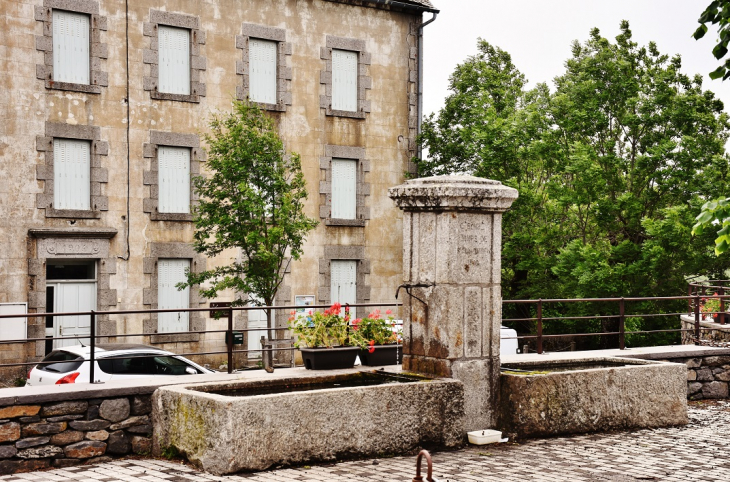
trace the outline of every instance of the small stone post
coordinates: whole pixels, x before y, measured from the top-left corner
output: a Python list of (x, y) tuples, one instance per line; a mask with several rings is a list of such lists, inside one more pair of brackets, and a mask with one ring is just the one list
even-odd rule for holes
[(389, 190), (389, 195), (404, 212), (403, 225), (403, 260), (404, 286), (400, 288), (399, 299), (403, 300), (404, 331), (403, 370), (462, 380), (465, 390), (466, 430), (476, 430), (494, 427), (500, 368), (499, 352), (501, 317), (501, 217), (517, 197), (519, 192), (496, 181), (468, 176), (437, 176), (410, 180)]

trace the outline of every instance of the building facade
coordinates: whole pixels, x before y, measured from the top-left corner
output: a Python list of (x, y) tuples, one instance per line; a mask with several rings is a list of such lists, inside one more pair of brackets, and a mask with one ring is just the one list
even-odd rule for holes
[[(0, 232), (0, 312), (34, 312), (105, 311), (207, 307), (209, 302), (232, 301), (233, 292), (211, 301), (200, 297), (195, 289), (179, 292), (174, 287), (187, 269), (202, 270), (237, 257), (234, 251), (209, 260), (192, 251), (192, 208), (196, 201), (189, 178), (206, 172), (203, 138), (211, 112), (230, 109), (231, 99), (250, 99), (260, 104), (274, 118), (287, 150), (300, 153), (309, 194), (305, 212), (321, 223), (308, 237), (302, 260), (291, 264), (276, 302), (285, 306), (307, 297), (316, 303), (392, 301), (402, 273), (401, 215), (387, 196), (387, 189), (402, 182), (411, 167), (418, 121), (418, 40), (424, 12), (435, 12), (429, 0), (213, 0), (197, 2), (161, 0), (122, 2), (107, 0), (0, 0)], [(132, 315), (99, 315), (96, 324), (97, 333), (112, 341), (150, 343), (180, 352), (221, 350), (222, 334), (165, 334), (226, 329), (226, 323), (201, 312), (188, 314)], [(0, 344), (0, 363), (35, 360), (66, 341), (45, 342), (44, 337), (89, 334), (89, 317), (49, 317), (0, 321), (0, 341), (25, 337), (33, 341)], [(235, 316), (237, 329), (261, 323), (260, 314)], [(286, 326), (286, 316), (277, 316), (277, 326)], [(145, 333), (136, 337), (120, 337), (129, 333)]]

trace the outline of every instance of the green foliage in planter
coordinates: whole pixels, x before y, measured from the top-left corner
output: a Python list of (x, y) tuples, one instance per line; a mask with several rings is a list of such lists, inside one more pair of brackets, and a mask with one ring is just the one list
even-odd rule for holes
[(362, 339), (369, 345), (383, 345), (395, 343), (401, 341), (401, 331), (395, 322), (391, 310), (387, 310), (385, 319), (381, 315), (380, 310), (375, 310), (366, 317), (353, 320), (353, 328)]

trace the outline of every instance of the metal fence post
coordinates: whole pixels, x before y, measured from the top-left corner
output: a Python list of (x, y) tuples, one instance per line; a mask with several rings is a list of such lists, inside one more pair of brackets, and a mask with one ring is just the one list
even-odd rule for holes
[(537, 353), (542, 355), (543, 351), (543, 336), (542, 313), (542, 299), (538, 299), (537, 306)]
[(96, 335), (96, 315), (94, 309), (90, 313), (90, 358), (89, 383), (94, 384), (95, 366), (95, 357)]
[(724, 291), (724, 287), (720, 287), (719, 291), (720, 299), (720, 311), (719, 318), (720, 324), (724, 325), (725, 323), (726, 316), (725, 315), (725, 300), (721, 297), (725, 295)]
[(695, 322), (694, 331), (695, 341), (695, 345), (700, 345), (700, 297), (696, 293), (694, 300), (694, 310)]
[(625, 301), (623, 296), (619, 303), (619, 348), (624, 351), (625, 348)]
[(227, 337), (227, 346), (228, 368), (228, 372), (230, 375), (233, 371), (233, 314), (233, 309), (229, 306), (227, 316), (228, 320)]

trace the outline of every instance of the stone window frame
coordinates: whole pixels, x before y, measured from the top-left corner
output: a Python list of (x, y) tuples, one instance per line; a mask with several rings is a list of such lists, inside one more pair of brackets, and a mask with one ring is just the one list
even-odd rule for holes
[[(370, 183), (365, 182), (365, 173), (370, 172), (370, 161), (365, 158), (365, 148), (334, 145), (325, 145), (324, 156), (320, 158), (320, 170), (324, 172), (325, 180), (320, 182), (319, 190), (320, 200), (319, 214), (325, 225), (330, 226), (365, 226), (365, 221), (370, 219), (370, 207), (365, 205), (365, 197), (370, 195)], [(356, 194), (356, 219), (331, 218), (332, 204), (332, 158), (348, 159), (357, 161)]]
[[(371, 285), (365, 283), (365, 276), (370, 274), (371, 270), (371, 262), (365, 255), (365, 246), (327, 245), (324, 246), (323, 258), (319, 258), (319, 283), (317, 297), (318, 297), (317, 304), (329, 304), (331, 301), (331, 261), (336, 260), (350, 260), (357, 261), (356, 282), (356, 303), (366, 303), (370, 301), (371, 297)], [(368, 308), (358, 308), (356, 311), (356, 316), (363, 316)]]
[[(366, 99), (366, 91), (372, 89), (372, 78), (367, 75), (367, 68), (371, 63), (371, 54), (365, 50), (366, 40), (326, 35), (326, 47), (320, 47), (320, 58), (325, 61), (325, 69), (320, 72), (320, 82), (325, 88), (325, 94), (320, 96), (320, 108), (325, 109), (326, 116), (334, 116), (364, 119), (371, 110), (371, 102)], [(354, 112), (332, 109), (332, 49), (338, 49), (358, 52), (358, 110)]]
[[(201, 72), (206, 70), (206, 57), (200, 54), (200, 45), (206, 44), (206, 33), (200, 29), (200, 17), (190, 15), (150, 9), (149, 22), (143, 23), (143, 35), (150, 38), (150, 44), (149, 49), (143, 49), (143, 63), (150, 65), (149, 76), (143, 77), (143, 87), (145, 91), (149, 91), (151, 99), (198, 103), (200, 102), (200, 97), (206, 96), (206, 84), (201, 81)], [(158, 91), (159, 76), (158, 25), (190, 29), (190, 95), (182, 94), (164, 93)]]
[[(150, 185), (149, 196), (143, 199), (143, 211), (149, 214), (152, 221), (184, 221), (191, 222), (193, 218), (192, 209), (199, 199), (193, 185), (193, 177), (200, 174), (200, 165), (205, 159), (205, 151), (200, 146), (200, 140), (198, 134), (187, 134), (150, 130), (150, 142), (143, 145), (143, 158), (150, 158), (150, 169), (143, 172), (143, 185)], [(191, 148), (190, 161), (190, 213), (158, 213), (159, 193), (159, 175), (158, 152), (160, 146), (181, 147)]]
[(242, 50), (242, 59), (236, 61), (236, 74), (241, 76), (241, 82), (236, 88), (236, 96), (239, 101), (248, 99), (250, 85), (249, 80), (249, 40), (253, 38), (277, 42), (277, 104), (255, 102), (262, 109), (281, 112), (285, 112), (288, 105), (292, 105), (292, 94), (291, 90), (292, 68), (287, 66), (287, 58), (292, 55), (292, 44), (286, 41), (286, 30), (282, 28), (271, 27), (248, 23), (242, 23), (241, 35), (235, 37), (235, 47)]
[[(110, 289), (110, 278), (117, 273), (117, 257), (110, 255), (110, 240), (117, 234), (117, 230), (108, 228), (30, 228), (28, 232), (28, 274), (29, 278), (28, 309), (37, 312), (47, 311), (46, 300), (47, 281), (46, 276), (46, 267), (47, 259), (83, 259), (96, 261), (97, 311), (110, 311), (117, 306), (117, 289)], [(118, 335), (117, 320), (106, 315), (97, 315), (97, 335), (105, 337)], [(59, 250), (52, 247), (68, 242), (75, 243), (80, 242), (90, 244), (90, 248), (84, 253), (55, 255)], [(29, 319), (28, 330), (28, 338), (45, 338), (45, 318), (35, 318), (33, 322)], [(45, 356), (45, 340), (35, 342), (35, 356), (41, 357)], [(96, 341), (99, 343), (109, 341), (103, 338)]]
[[(95, 0), (43, 0), (43, 6), (35, 6), (35, 20), (43, 23), (43, 34), (36, 37), (36, 50), (44, 52), (44, 62), (36, 65), (36, 78), (44, 80), (46, 89), (50, 89), (80, 92), (91, 94), (101, 94), (101, 87), (108, 87), (108, 72), (101, 70), (101, 59), (108, 59), (108, 45), (101, 42), (101, 31), (107, 31), (107, 16), (99, 16), (99, 2)], [(63, 10), (78, 13), (88, 14), (90, 18), (90, 36), (89, 59), (90, 71), (89, 84), (82, 84), (63, 82), (57, 82), (53, 80), (53, 9)]]
[[(150, 256), (143, 258), (143, 273), (150, 276), (150, 287), (143, 289), (143, 305), (152, 310), (158, 309), (158, 259), (189, 259), (191, 272), (200, 273), (206, 269), (206, 257), (196, 252), (190, 243), (160, 243), (152, 242), (150, 246)], [(196, 342), (200, 340), (200, 333), (178, 334), (158, 334), (158, 317), (157, 313), (151, 313), (149, 318), (143, 320), (143, 334), (149, 336), (151, 344), (157, 344), (181, 342)], [(203, 331), (207, 328), (203, 312), (189, 312), (189, 331)], [(197, 308), (206, 303), (205, 299), (200, 296), (198, 287), (191, 287), (189, 291), (189, 308)]]
[[(101, 140), (100, 127), (84, 125), (75, 125), (46, 121), (45, 126), (45, 136), (36, 136), (36, 150), (45, 154), (45, 163), (36, 166), (36, 179), (44, 181), (44, 192), (36, 195), (36, 208), (45, 210), (45, 218), (54, 218), (97, 219), (101, 217), (101, 211), (108, 211), (108, 196), (102, 194), (101, 184), (108, 182), (108, 169), (101, 166), (101, 156), (107, 156), (109, 151), (108, 142)], [(57, 209), (53, 208), (54, 192), (54, 138), (74, 139), (90, 141), (91, 146), (90, 153), (90, 210)]]

